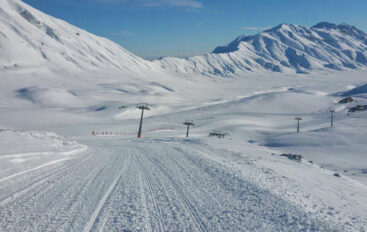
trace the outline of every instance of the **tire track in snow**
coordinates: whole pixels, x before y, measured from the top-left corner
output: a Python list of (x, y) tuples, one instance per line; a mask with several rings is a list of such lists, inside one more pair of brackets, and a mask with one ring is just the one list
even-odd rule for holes
[(78, 160), (75, 162), (67, 166), (61, 168), (44, 176), (37, 180), (32, 182), (29, 184), (9, 194), (1, 199), (0, 200), (0, 206), (2, 206), (10, 202), (15, 200), (20, 197), (40, 186), (44, 183), (48, 181), (50, 179), (67, 170), (87, 160), (93, 156), (91, 155), (87, 155), (89, 156), (86, 156), (82, 159)]
[(152, 230), (150, 219), (148, 219), (149, 212), (148, 209), (146, 194), (145, 190), (144, 189), (144, 182), (143, 177), (144, 179), (142, 172), (138, 170), (143, 170), (140, 164), (139, 167), (135, 159), (134, 165), (137, 171), (139, 178), (139, 184), (141, 191), (141, 197), (144, 210), (145, 218), (145, 225), (146, 231), (147, 231), (151, 232)]
[(161, 170), (164, 175), (165, 175), (169, 182), (178, 194), (185, 206), (188, 212), (189, 212), (196, 223), (199, 226), (200, 230), (205, 232), (208, 231), (207, 227), (200, 217), (197, 211), (183, 192), (181, 188), (179, 186), (168, 173), (169, 171), (159, 162), (153, 158), (151, 158), (146, 155), (145, 156), (146, 158), (157, 167)]
[(97, 218), (99, 217), (102, 210), (104, 206), (111, 194), (115, 189), (118, 182), (121, 178), (123, 174), (127, 169), (131, 162), (131, 154), (129, 149), (128, 152), (128, 161), (126, 162), (125, 163), (122, 169), (118, 175), (108, 189), (100, 201), (98, 205), (87, 224), (86, 225), (83, 231), (86, 232), (90, 232), (93, 227), (95, 223)]
[(0, 183), (4, 182), (13, 178), (17, 177), (21, 175), (26, 174), (33, 171), (38, 170), (45, 167), (49, 166), (65, 161), (70, 160), (70, 158), (60, 158), (62, 159), (55, 160), (38, 166), (24, 171), (13, 174), (9, 176), (5, 177), (1, 179), (0, 178)]
[[(102, 154), (92, 154), (92, 159), (89, 159), (85, 162), (81, 163), (47, 181), (38, 188), (19, 198), (10, 204), (5, 206), (0, 218), (3, 217), (3, 229), (0, 225), (0, 231), (47, 231), (65, 231), (82, 231), (86, 223), (89, 219), (99, 201), (108, 187), (105, 183), (111, 183), (120, 170), (122, 165), (120, 164), (115, 165), (118, 161), (118, 156)], [(112, 165), (115, 175), (110, 176)], [(14, 212), (14, 214), (7, 216), (6, 212)], [(97, 152), (93, 151), (95, 153), (99, 153), (97, 148)]]
[[(73, 188), (69, 188), (69, 193), (67, 193), (72, 195), (70, 196), (65, 195), (63, 199), (70, 199), (70, 203), (66, 204), (66, 203), (62, 205), (62, 208), (58, 209), (57, 208), (57, 212), (66, 212), (68, 213), (73, 212), (78, 212), (77, 208), (83, 208), (83, 198), (88, 190), (88, 189), (92, 182), (96, 180), (101, 172), (107, 165), (107, 160), (103, 160), (100, 164), (96, 166), (81, 180), (74, 185), (75, 187), (80, 188), (78, 192), (73, 192)], [(71, 227), (75, 231), (74, 227), (73, 227), (77, 217), (75, 217), (71, 214), (67, 214), (67, 215), (63, 217), (63, 223), (57, 226), (59, 231), (70, 231)], [(71, 216), (73, 219), (68, 222)], [(45, 214), (50, 215), (50, 212)]]
[[(152, 183), (153, 183), (149, 174), (143, 166), (142, 165), (140, 160), (139, 164), (140, 174), (141, 172), (144, 179), (143, 182), (148, 189), (148, 195), (151, 200), (154, 209), (157, 214), (158, 214), (156, 220), (158, 227), (158, 231), (164, 231), (162, 221), (159, 219), (163, 218), (162, 215), (163, 215), (159, 206), (156, 200), (157, 199), (156, 195), (157, 195), (154, 190)], [(151, 222), (150, 222), (151, 224), (153, 223)]]
[(39, 155), (37, 156), (44, 155), (51, 155), (56, 153), (54, 152), (33, 152), (29, 153), (24, 153), (8, 154), (0, 155), (0, 159), (17, 158), (31, 156)]
[[(32, 156), (56, 155), (69, 156), (73, 154), (80, 153), (87, 150), (87, 146), (80, 146), (79, 148), (68, 151), (60, 152), (46, 152), (30, 153), (20, 154), (10, 155), (6, 155), (0, 156), (0, 159), (9, 159), (25, 157)], [(30, 173), (31, 172), (36, 171), (45, 167), (57, 164), (61, 162), (69, 160), (75, 158), (67, 157), (63, 157), (37, 166), (35, 167), (31, 167), (25, 170), (18, 172), (12, 174), (4, 177), (0, 178), (0, 183), (4, 182), (19, 176)]]
[[(194, 148), (191, 152), (182, 150), (182, 152), (194, 165), (203, 170), (210, 176), (219, 184), (223, 181), (223, 187), (224, 193), (227, 192), (233, 194), (234, 199), (238, 199), (241, 203), (237, 205), (247, 205), (243, 208), (238, 208), (242, 212), (248, 211), (250, 217), (256, 218), (259, 222), (263, 221), (265, 222), (253, 224), (245, 218), (239, 218), (238, 222), (246, 222), (241, 226), (247, 226), (249, 223), (251, 227), (245, 230), (254, 231), (254, 228), (260, 228), (264, 231), (299, 231), (301, 227), (303, 231), (345, 231), (345, 228), (330, 224), (326, 219), (324, 223), (320, 218), (313, 217), (298, 207), (289, 202), (285, 199), (278, 197), (255, 182), (251, 182), (236, 175), (234, 173), (228, 176), (226, 172), (231, 170), (218, 160), (214, 159), (207, 153)], [(246, 158), (238, 155), (230, 151), (215, 149), (217, 151), (212, 153), (217, 155), (220, 154), (220, 159), (231, 160), (235, 157), (236, 163), (240, 157), (245, 162), (249, 162)], [(266, 211), (271, 209), (272, 214)], [(266, 224), (265, 228), (259, 227)], [(264, 171), (261, 167), (259, 171)], [(236, 190), (241, 190), (239, 194)], [(246, 192), (245, 196), (241, 192)], [(277, 217), (277, 215), (282, 215), (282, 217)], [(211, 165), (214, 169), (210, 168)], [(220, 180), (217, 179), (219, 176)]]
[[(156, 226), (151, 229), (149, 218), (150, 215), (155, 216), (155, 212), (151, 214), (146, 206), (147, 202), (151, 203), (151, 199), (145, 199), (146, 186), (142, 182), (143, 177), (138, 166), (137, 167), (135, 148), (130, 151), (135, 156), (132, 156), (131, 163), (118, 182), (116, 187), (110, 195), (106, 203), (102, 209), (91, 230), (96, 231), (158, 231)], [(88, 218), (83, 222), (85, 224), (101, 199), (109, 185), (108, 185), (100, 196)], [(121, 169), (124, 162), (122, 164), (118, 165), (115, 174), (111, 180), (111, 183), (113, 181), (115, 176), (117, 176)], [(124, 161), (126, 162), (128, 157), (125, 151), (125, 154), (118, 157), (125, 157)], [(161, 218), (152, 218), (152, 222), (159, 219)]]

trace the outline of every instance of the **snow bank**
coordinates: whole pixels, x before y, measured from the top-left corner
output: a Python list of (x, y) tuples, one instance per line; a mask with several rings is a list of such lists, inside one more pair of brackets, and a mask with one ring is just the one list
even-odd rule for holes
[(7, 158), (45, 154), (49, 155), (61, 153), (66, 154), (71, 154), (78, 151), (85, 149), (85, 147), (75, 141), (71, 141), (59, 136), (54, 133), (50, 132), (38, 131), (21, 131), (5, 129), (0, 129), (0, 158)]

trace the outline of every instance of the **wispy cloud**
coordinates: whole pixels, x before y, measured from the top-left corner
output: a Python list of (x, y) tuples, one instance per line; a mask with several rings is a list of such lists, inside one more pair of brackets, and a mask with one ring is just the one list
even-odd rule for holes
[(132, 32), (128, 30), (125, 30), (120, 33), (122, 36), (132, 36), (136, 35)]
[(203, 7), (203, 5), (202, 3), (195, 0), (149, 0), (151, 1), (146, 1), (145, 6), (170, 6), (181, 7), (198, 9)]
[(137, 5), (148, 7), (164, 7), (162, 6), (178, 7), (194, 9), (198, 9), (203, 7), (203, 3), (197, 0), (95, 0), (97, 1), (110, 4), (115, 3), (124, 3), (128, 4)]
[(266, 30), (271, 28), (270, 26), (262, 27), (246, 27), (248, 26), (244, 27), (243, 26), (242, 30), (249, 31), (261, 31)]
[(116, 35), (125, 37), (134, 36), (135, 35), (132, 31), (128, 30), (124, 30), (122, 31), (117, 33), (113, 33), (113, 35)]

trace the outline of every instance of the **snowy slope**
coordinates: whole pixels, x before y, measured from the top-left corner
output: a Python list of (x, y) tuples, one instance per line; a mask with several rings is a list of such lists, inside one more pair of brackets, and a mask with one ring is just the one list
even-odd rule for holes
[(241, 36), (226, 46), (217, 47), (212, 53), (183, 59), (171, 57), (162, 58), (153, 62), (147, 61), (134, 55), (123, 48), (107, 39), (90, 34), (86, 31), (73, 26), (63, 21), (47, 15), (18, 0), (2, 0), (0, 4), (0, 70), (21, 70), (28, 69), (37, 70), (41, 68), (72, 71), (104, 70), (109, 69), (127, 72), (145, 72), (153, 71), (162, 72), (162, 68), (172, 71), (186, 73), (198, 73), (206, 75), (223, 75), (239, 74), (245, 71), (266, 71), (307, 73), (317, 70), (329, 70), (360, 69), (367, 66), (367, 34), (352, 26), (345, 24), (337, 25), (329, 23), (320, 23), (311, 28), (294, 25), (283, 24), (253, 36)]
[[(85, 112), (83, 108), (58, 110), (26, 108), (0, 108), (0, 124), (12, 127), (52, 131), (88, 146), (88, 151), (69, 155), (60, 154), (27, 156), (28, 160), (22, 162), (11, 155), (1, 158), (0, 171), (0, 231), (41, 231), (45, 230), (76, 231), (341, 231), (367, 231), (366, 147), (366, 113), (354, 113), (346, 117), (345, 106), (337, 103), (341, 97), (334, 95), (365, 83), (365, 74), (353, 71), (300, 79), (295, 75), (273, 74), (261, 75), (257, 78), (223, 78), (211, 83), (208, 92), (204, 83), (189, 87), (202, 95), (186, 94), (185, 98), (189, 109), (185, 110), (182, 102), (176, 102), (176, 107), (170, 105), (168, 114), (159, 111), (167, 103), (157, 102), (151, 109), (152, 116), (145, 114), (143, 139), (135, 139), (141, 113), (132, 106), (119, 113), (114, 102), (105, 102), (106, 109), (96, 112)], [(284, 151), (304, 155), (304, 160), (297, 162), (280, 156)], [(186, 129), (182, 122), (186, 119), (193, 119), (196, 126), (191, 129), (190, 138), (184, 138)], [(329, 109), (336, 106), (344, 108), (337, 109), (335, 127), (330, 129)], [(228, 133), (228, 137), (221, 139), (207, 136), (212, 129), (218, 129)], [(295, 133), (295, 115), (302, 115), (301, 133)], [(91, 136), (91, 131), (113, 131), (113, 136)], [(161, 128), (174, 126), (174, 130), (145, 133), (148, 129)], [(17, 154), (29, 153), (27, 143), (22, 143)], [(97, 97), (109, 99), (112, 95), (96, 91)], [(130, 132), (135, 134), (119, 136), (114, 132)], [(127, 103), (134, 103), (134, 98), (123, 99)], [(15, 154), (6, 150), (5, 154)], [(173, 93), (182, 97), (178, 91)], [(341, 177), (334, 176), (337, 171)], [(29, 115), (25, 121), (23, 115)]]
[[(215, 53), (206, 56), (177, 61), (183, 72), (224, 75), (243, 72), (247, 67), (253, 71), (264, 71), (266, 66), (253, 61), (259, 58), (276, 63), (287, 74), (262, 72), (248, 74), (248, 78), (202, 78), (198, 75), (164, 72), (157, 65), (138, 58), (113, 43), (45, 15), (19, 1), (0, 0), (0, 62), (0, 128), (15, 128), (0, 130), (0, 231), (241, 231), (367, 231), (366, 160), (366, 112), (346, 113), (348, 105), (336, 103), (344, 96), (353, 95), (358, 104), (366, 104), (366, 73), (353, 70), (310, 75), (306, 78), (299, 78), (293, 73), (324, 69), (324, 63), (337, 64), (348, 58), (338, 55), (338, 45), (344, 50), (351, 50), (349, 62), (359, 69), (364, 68), (363, 41), (365, 34), (351, 27), (325, 24), (309, 29), (286, 24), (258, 35), (258, 43), (266, 41), (264, 34), (280, 43), (272, 50), (263, 45), (263, 51), (256, 51), (256, 37), (244, 37), (226, 47), (216, 49)], [(144, 114), (143, 139), (135, 139), (141, 112), (134, 107), (141, 102), (149, 102), (152, 109)], [(329, 39), (317, 42), (300, 36), (301, 32), (292, 32), (298, 39), (285, 39), (280, 31), (295, 30), (308, 30), (312, 36)], [(297, 162), (280, 156), (284, 151), (304, 155), (304, 160)], [(195, 124), (190, 133), (190, 138), (185, 139), (186, 127), (181, 123), (187, 119), (193, 119)], [(221, 130), (229, 134), (224, 140), (207, 136), (213, 130)], [(299, 59), (288, 59), (285, 52), (289, 48), (297, 50)], [(295, 116), (302, 116), (301, 133), (295, 133)], [(335, 126), (330, 128), (330, 111), (335, 107)], [(92, 136), (92, 131), (110, 132), (108, 136)], [(190, 59), (201, 59), (202, 63), (192, 63), (198, 67), (190, 66)], [(315, 49), (313, 53), (301, 55), (302, 45), (304, 50)], [(278, 64), (283, 58), (289, 64), (288, 68)], [(331, 33), (336, 43), (322, 33)], [(278, 56), (278, 60), (269, 55), (271, 50)], [(210, 59), (210, 66), (204, 57), (217, 57)], [(308, 70), (304, 57), (311, 65)], [(236, 57), (235, 64), (228, 57)], [(156, 130), (162, 128), (174, 128), (170, 130)]]
[(347, 96), (362, 95), (360, 96), (361, 98), (363, 94), (365, 97), (367, 94), (367, 84), (363, 84), (365, 85), (358, 86), (348, 91), (344, 92), (339, 95), (343, 96)]
[[(26, 175), (18, 174), (8, 175), (17, 171), (12, 166), (5, 175), (0, 175), (0, 198), (0, 231), (161, 231), (365, 231), (366, 214), (363, 210), (366, 201), (365, 188), (359, 186), (347, 179), (332, 177), (331, 173), (306, 163), (299, 163), (283, 159), (278, 159), (264, 151), (254, 150), (243, 150), (239, 153), (213, 147), (209, 143), (223, 144), (223, 142), (196, 139), (184, 141), (178, 138), (130, 140), (95, 138), (84, 138), (89, 147), (87, 152), (69, 157), (57, 157), (54, 164), (47, 165), (34, 171), (29, 171)], [(301, 181), (308, 190), (316, 189), (319, 191), (304, 193), (293, 183)], [(292, 203), (289, 198), (300, 199), (298, 204)], [(327, 196), (320, 200), (319, 196), (331, 192)], [(70, 158), (62, 162), (56, 162), (62, 159)], [(268, 191), (273, 186), (276, 191)], [(259, 155), (251, 155), (255, 151)]]
[(308, 73), (314, 70), (329, 70), (360, 69), (367, 66), (367, 34), (352, 26), (345, 24), (337, 25), (329, 23), (320, 23), (311, 28), (294, 25), (283, 24), (253, 36), (241, 36), (226, 46), (217, 47), (212, 53), (183, 59), (171, 57), (162, 58), (152, 63), (134, 55), (118, 45), (104, 38), (96, 36), (63, 21), (47, 15), (18, 0), (2, 0), (0, 4), (0, 70), (19, 70), (30, 69), (35, 70), (41, 68), (73, 71), (104, 70), (109, 69), (127, 72), (162, 71), (161, 67), (167, 70), (185, 73), (198, 73), (206, 75), (223, 75), (239, 74), (244, 71), (266, 71)]
[(53, 153), (62, 152), (68, 152), (85, 147), (79, 144), (74, 141), (69, 141), (64, 138), (59, 136), (54, 133), (41, 131), (21, 131), (5, 129), (0, 129), (0, 148), (1, 146), (0, 155), (1, 158), (7, 157), (16, 158), (23, 158), (23, 156), (29, 156), (33, 154)]
[(365, 68), (367, 65), (367, 34), (353, 26), (342, 24), (338, 25), (324, 22), (316, 25), (310, 28), (292, 24), (283, 24), (255, 35), (251, 36), (241, 36), (226, 46), (216, 48), (212, 53), (183, 59), (171, 57), (162, 58), (154, 62), (165, 68), (179, 72), (196, 73), (201, 73), (207, 75), (224, 75), (237, 74), (243, 71), (263, 71), (309, 73), (315, 70), (334, 70), (357, 69)]
[(0, 70), (5, 69), (37, 68), (44, 67), (71, 71), (90, 70), (99, 68), (112, 69), (131, 72), (149, 70), (153, 69), (153, 64), (138, 57), (132, 54), (118, 45), (104, 38), (96, 36), (60, 20), (47, 15), (18, 0), (0, 0)]
[(97, 109), (103, 106), (105, 101), (117, 101), (120, 105), (122, 99), (126, 100), (132, 96), (140, 95), (142, 101), (153, 96), (160, 97), (175, 92), (171, 87), (166, 87), (168, 82), (173, 83), (173, 79), (159, 67), (151, 62), (134, 55), (123, 48), (107, 39), (96, 36), (63, 21), (47, 15), (18, 0), (0, 0), (0, 98), (2, 102), (0, 108), (5, 106), (18, 107), (82, 107), (86, 106)]

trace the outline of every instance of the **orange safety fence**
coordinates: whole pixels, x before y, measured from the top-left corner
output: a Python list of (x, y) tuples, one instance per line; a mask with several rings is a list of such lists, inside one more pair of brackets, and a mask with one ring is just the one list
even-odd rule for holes
[[(108, 131), (110, 132), (102, 131), (92, 131), (91, 135), (94, 136), (136, 136), (137, 134), (137, 132), (116, 132)], [(171, 131), (176, 129), (173, 127), (163, 127), (161, 128), (155, 128), (142, 131), (142, 134), (152, 133), (162, 131)]]

